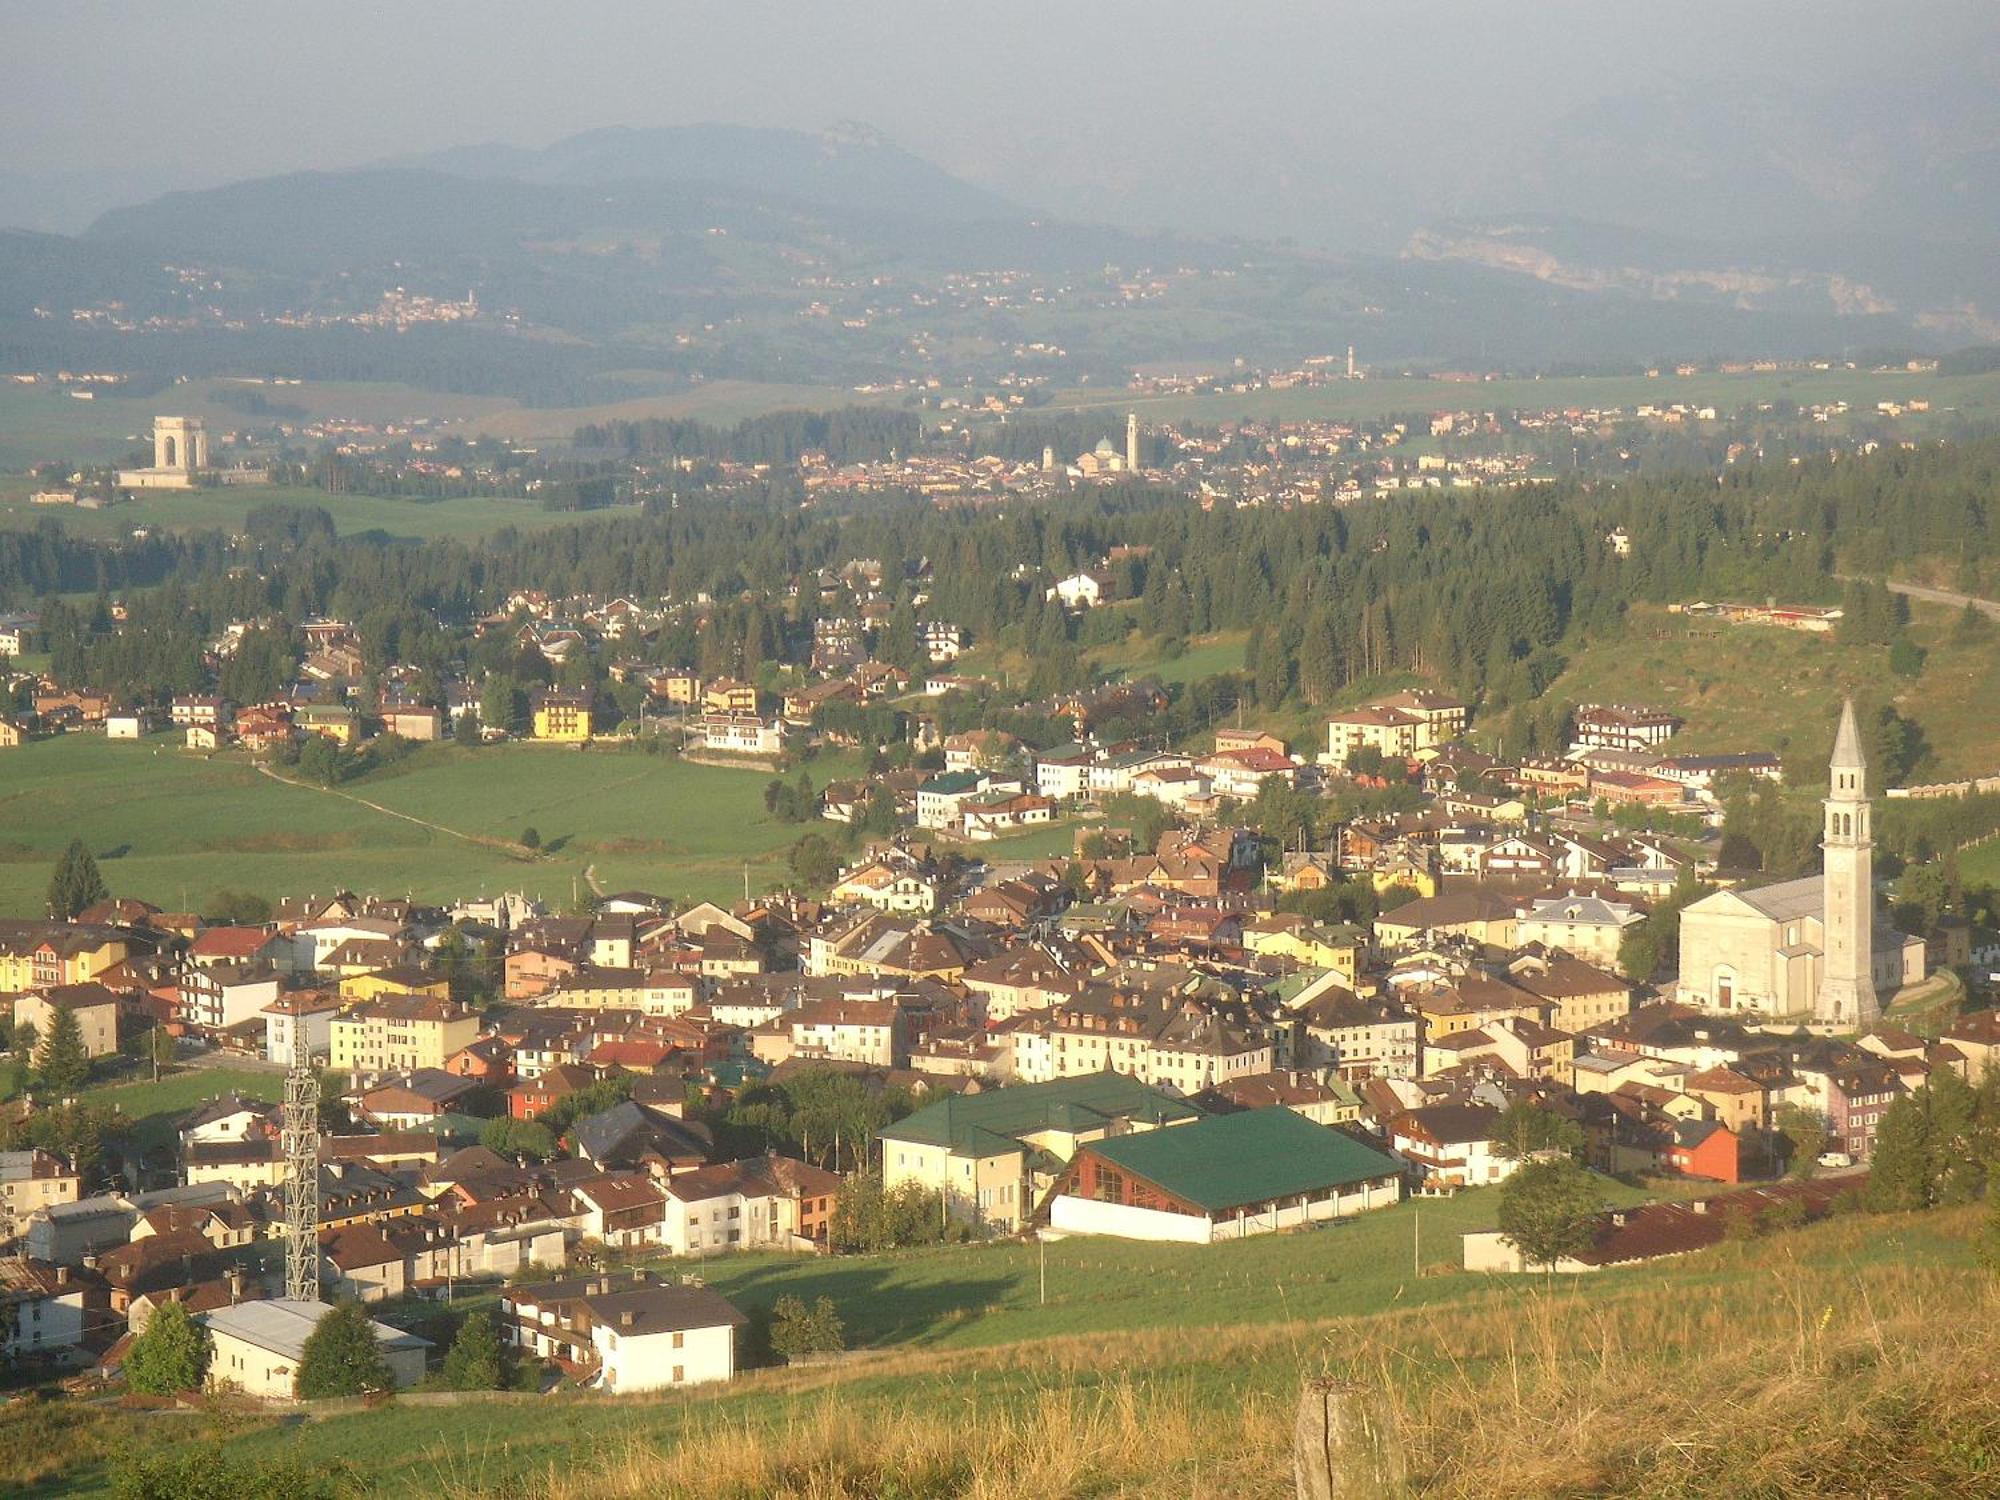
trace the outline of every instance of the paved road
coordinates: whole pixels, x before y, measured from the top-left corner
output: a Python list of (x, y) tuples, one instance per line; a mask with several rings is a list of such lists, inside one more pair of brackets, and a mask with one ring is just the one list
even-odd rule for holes
[[(1962, 608), (1969, 603), (1991, 618), (2000, 619), (2000, 601), (1982, 599), (1946, 590), (1889, 580), (1886, 585), (1891, 592), (1921, 601)], [(1851, 581), (1844, 575), (1834, 575), (1842, 581)]]

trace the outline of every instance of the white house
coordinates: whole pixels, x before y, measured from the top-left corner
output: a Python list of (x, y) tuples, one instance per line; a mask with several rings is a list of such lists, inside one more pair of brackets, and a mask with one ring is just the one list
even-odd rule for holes
[(266, 1025), (266, 1060), (288, 1067), (296, 1058), (324, 1059), (330, 1054), (332, 1021), (342, 1008), (342, 1002), (335, 996), (318, 990), (298, 990), (281, 996), (263, 1008)]
[(1033, 760), (1036, 789), (1042, 796), (1061, 801), (1079, 799), (1088, 792), (1090, 769), (1096, 757), (1089, 747), (1079, 743), (1071, 743), (1038, 753)]
[(85, 1330), (85, 1283), (73, 1277), (69, 1267), (21, 1258), (0, 1259), (0, 1355), (12, 1362), (25, 1356), (79, 1349)]
[(772, 756), (782, 753), (784, 746), (784, 728), (782, 719), (765, 719), (755, 713), (720, 712), (703, 715), (690, 726), (690, 738), (698, 747), (727, 753)]
[(107, 714), (105, 721), (107, 739), (113, 740), (138, 740), (151, 730), (151, 717), (142, 709), (122, 709)]
[[(249, 1395), (280, 1400), (296, 1400), (296, 1375), (306, 1341), (333, 1305), (285, 1299), (246, 1302), (213, 1310), (204, 1317), (213, 1344), (207, 1380), (212, 1388), (236, 1388)], [(398, 1388), (412, 1387), (423, 1378), (429, 1341), (376, 1321), (369, 1324)]]
[(576, 1220), (583, 1235), (609, 1246), (624, 1248), (661, 1243), (667, 1202), (661, 1190), (643, 1172), (608, 1174), (576, 1186), (572, 1191), (579, 1212)]
[(1065, 609), (1093, 608), (1109, 599), (1111, 592), (1111, 581), (1108, 575), (1090, 571), (1081, 571), (1060, 580), (1044, 594), (1047, 599), (1059, 600)]
[(533, 1356), (561, 1361), (593, 1388), (620, 1393), (644, 1392), (732, 1379), (735, 1368), (735, 1330), (748, 1321), (729, 1301), (704, 1286), (667, 1284), (641, 1271), (626, 1278), (607, 1275), (508, 1288), (500, 1303), (509, 1343)]
[(675, 1255), (708, 1255), (741, 1250), (810, 1248), (823, 1228), (842, 1180), (835, 1174), (788, 1158), (764, 1157), (709, 1166), (677, 1175), (667, 1183), (666, 1247)]

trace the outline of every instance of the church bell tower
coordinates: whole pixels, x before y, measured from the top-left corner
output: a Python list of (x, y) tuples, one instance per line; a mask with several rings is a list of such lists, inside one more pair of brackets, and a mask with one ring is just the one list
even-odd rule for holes
[(1879, 1020), (1880, 1008), (1873, 976), (1873, 911), (1871, 807), (1866, 794), (1866, 763), (1860, 745), (1852, 701), (1844, 703), (1830, 764), (1830, 789), (1824, 804), (1822, 971), (1813, 1013), (1816, 1023), (1859, 1029)]

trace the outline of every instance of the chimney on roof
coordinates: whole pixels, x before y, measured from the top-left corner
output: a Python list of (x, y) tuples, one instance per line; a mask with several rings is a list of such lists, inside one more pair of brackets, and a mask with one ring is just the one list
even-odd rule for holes
[(1709, 1206), (1708, 1199), (1696, 1199), (1691, 1202), (1690, 1207), (1694, 1213), (1704, 1215), (1708, 1212)]
[(55, 1269), (55, 1282), (58, 1287), (67, 1285), (71, 1269), (65, 1264), (59, 1264)]
[(635, 1314), (630, 1308), (620, 1312), (618, 1321), (621, 1328), (631, 1328), (635, 1321)]
[(1622, 1211), (1618, 1211), (1611, 1214), (1611, 1224), (1615, 1227), (1625, 1227), (1627, 1220), (1627, 1215)]

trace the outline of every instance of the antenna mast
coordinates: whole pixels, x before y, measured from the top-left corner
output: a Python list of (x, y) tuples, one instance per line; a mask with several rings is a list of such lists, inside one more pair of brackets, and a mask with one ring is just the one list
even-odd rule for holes
[(281, 1136), (281, 1143), (287, 1164), (285, 1195), (286, 1228), (285, 1294), (288, 1299), (315, 1303), (320, 1300), (317, 1242), (320, 1080), (295, 1028), (292, 1062), (286, 1077)]

